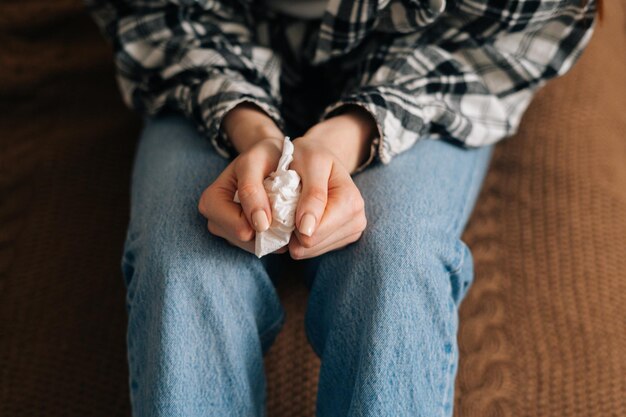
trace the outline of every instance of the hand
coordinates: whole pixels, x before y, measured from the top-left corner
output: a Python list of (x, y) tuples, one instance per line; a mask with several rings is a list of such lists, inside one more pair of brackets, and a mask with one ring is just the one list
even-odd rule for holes
[[(282, 150), (283, 135), (270, 118), (261, 111), (245, 103), (236, 107), (228, 113), (224, 119), (223, 126), (232, 142), (240, 153), (224, 170), (216, 180), (204, 190), (200, 198), (198, 210), (207, 220), (207, 228), (212, 234), (222, 237), (232, 244), (254, 254), (256, 232), (263, 232), (269, 227), (272, 218), (270, 204), (262, 182), (277, 166)], [(233, 198), (237, 190), (241, 203), (234, 203)], [(281, 253), (287, 251), (286, 247), (276, 252)]]
[(355, 113), (345, 113), (326, 120), (313, 127), (302, 137), (294, 141), (294, 160), (289, 167), (300, 174), (302, 181), (302, 193), (296, 212), (296, 229), (289, 244), (289, 252), (293, 259), (301, 259), (315, 257), (327, 252), (344, 247), (360, 238), (367, 224), (364, 207), (364, 201), (350, 174), (363, 162), (368, 152), (375, 123), (359, 111)]

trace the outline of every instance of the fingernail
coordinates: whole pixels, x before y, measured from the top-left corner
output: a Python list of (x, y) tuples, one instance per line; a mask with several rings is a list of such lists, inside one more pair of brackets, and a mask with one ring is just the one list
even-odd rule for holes
[(310, 237), (313, 233), (316, 221), (316, 220), (315, 216), (309, 213), (305, 213), (307, 214), (304, 214), (301, 220), (299, 229), (300, 233)]
[(269, 222), (265, 212), (263, 209), (255, 211), (252, 215), (252, 219), (253, 225), (256, 231), (261, 232), (263, 232), (269, 228)]

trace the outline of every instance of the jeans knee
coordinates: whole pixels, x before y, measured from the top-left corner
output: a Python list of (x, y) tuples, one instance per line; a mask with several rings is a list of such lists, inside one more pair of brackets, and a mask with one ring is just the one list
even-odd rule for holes
[(269, 343), (276, 335), (284, 319), (284, 314), (276, 291), (262, 265), (253, 255), (232, 247), (213, 237), (206, 239), (195, 247), (191, 247), (188, 242), (181, 245), (175, 239), (151, 236), (131, 236), (126, 243), (122, 263), (122, 267), (127, 285), (127, 310), (137, 309), (147, 312), (154, 317), (185, 322), (194, 318), (204, 320), (212, 326), (230, 328), (236, 325), (251, 329), (256, 329), (264, 344)]
[(328, 332), (333, 328), (351, 327), (355, 333), (360, 333), (365, 329), (401, 327), (416, 332), (427, 332), (426, 327), (451, 329), (455, 327), (456, 308), (462, 292), (469, 284), (471, 257), (466, 246), (459, 238), (440, 230), (426, 227), (403, 228), (390, 228), (366, 231), (361, 239), (350, 249), (334, 253), (323, 260), (312, 287), (307, 314), (307, 333), (310, 342), (318, 354), (322, 352)]
[[(171, 288), (196, 287), (201, 284), (208, 289), (220, 283), (214, 278), (219, 276), (220, 268), (229, 264), (225, 245), (206, 231), (203, 222), (195, 216), (180, 210), (173, 210), (170, 214), (156, 209), (133, 214), (127, 233), (122, 260), (122, 269), (130, 298), (139, 289), (158, 291), (164, 291)], [(172, 284), (182, 284), (177, 286)]]
[(398, 277), (400, 280), (388, 279), (388, 285), (401, 285), (403, 281), (418, 281), (428, 285), (442, 285), (449, 288), (450, 281), (445, 279), (459, 276), (466, 280), (471, 278), (471, 265), (472, 259), (468, 248), (460, 238), (452, 233), (442, 228), (426, 224), (400, 227), (396, 224), (369, 229), (365, 232), (360, 243), (362, 252), (368, 254), (369, 260), (370, 275), (376, 276), (382, 279), (386, 277)]

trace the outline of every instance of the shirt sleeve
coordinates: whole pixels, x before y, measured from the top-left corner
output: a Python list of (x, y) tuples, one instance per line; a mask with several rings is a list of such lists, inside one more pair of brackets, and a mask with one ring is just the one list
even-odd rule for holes
[(444, 138), (472, 147), (491, 144), (516, 132), (522, 116), (536, 91), (550, 79), (565, 73), (571, 68), (590, 39), (595, 22), (595, 0), (583, 6), (577, 1), (544, 2), (525, 2), (529, 5), (560, 4), (552, 9), (512, 13), (503, 9), (455, 10), (427, 31), (383, 38), (366, 56), (357, 67), (354, 82), (347, 84), (338, 101), (331, 103), (321, 114), (320, 121), (330, 117), (347, 104), (360, 105), (375, 118), (378, 129), (369, 160), (359, 170), (375, 159), (387, 164), (398, 154), (408, 149), (418, 140), (425, 137)]
[(256, 44), (253, 38), (251, 16), (245, 6), (245, 2), (216, 0), (181, 1), (171, 0), (85, 0), (89, 10), (104, 34), (112, 42), (119, 86), (126, 104), (141, 113), (152, 115), (164, 109), (179, 111), (192, 120), (200, 132), (211, 140), (217, 151), (225, 157), (234, 155), (234, 149), (221, 128), (222, 117), (236, 105), (245, 101), (254, 103), (267, 113), (282, 130), (285, 126), (279, 111), (281, 98), (279, 94), (280, 60), (271, 49)]

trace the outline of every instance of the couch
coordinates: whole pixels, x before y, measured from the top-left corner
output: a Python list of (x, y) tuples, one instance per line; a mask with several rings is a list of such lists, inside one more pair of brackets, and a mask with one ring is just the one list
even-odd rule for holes
[[(605, 14), (586, 52), (571, 72), (542, 89), (524, 117), (519, 134), (498, 144), (490, 170), (464, 238), (474, 252), (476, 280), (462, 306), (459, 339), (461, 355), (456, 388), (456, 416), (469, 417), (583, 417), (626, 416), (626, 130), (626, 3), (608, 0)], [(119, 264), (128, 212), (129, 174), (141, 119), (123, 106), (114, 81), (111, 52), (79, 0), (3, 0), (0, 7), (0, 416), (130, 416), (126, 362), (124, 289)], [(277, 284), (289, 317), (284, 329), (266, 357), (269, 417), (313, 416), (319, 361), (306, 343), (302, 323), (307, 289), (296, 276), (286, 276)]]

